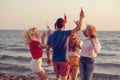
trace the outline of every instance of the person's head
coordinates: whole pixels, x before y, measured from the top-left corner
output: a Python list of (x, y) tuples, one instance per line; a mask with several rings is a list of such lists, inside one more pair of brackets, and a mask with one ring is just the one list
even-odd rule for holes
[(70, 35), (70, 39), (75, 41), (78, 40), (78, 33), (75, 33)]
[(83, 35), (84, 33), (85, 37), (94, 38), (98, 35), (96, 35), (96, 30), (95, 26), (88, 24), (87, 25), (87, 26), (85, 30), (83, 30)]
[(28, 30), (24, 31), (23, 35), (24, 41), (24, 42), (27, 46), (32, 40), (40, 38), (39, 37), (39, 32), (38, 28), (34, 27), (32, 28), (31, 28)]
[(77, 50), (75, 49), (80, 47), (78, 43), (78, 38), (79, 40), (78, 33), (73, 33), (75, 34), (71, 34), (69, 40), (69, 46), (68, 44), (69, 48), (69, 52), (70, 51), (72, 50), (73, 51)]
[(58, 18), (55, 24), (57, 25), (55, 26), (59, 29), (61, 29), (65, 27), (65, 22), (63, 18)]

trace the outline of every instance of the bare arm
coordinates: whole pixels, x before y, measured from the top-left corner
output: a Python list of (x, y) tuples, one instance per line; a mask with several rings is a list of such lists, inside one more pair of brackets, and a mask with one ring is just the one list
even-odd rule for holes
[(80, 31), (82, 27), (82, 23), (83, 19), (85, 16), (83, 10), (81, 9), (80, 17), (79, 21), (74, 21), (74, 23), (78, 26), (72, 30), (72, 34), (74, 34), (76, 32)]
[(46, 36), (46, 32), (44, 32), (41, 37), (41, 43), (37, 46), (43, 49), (45, 49), (47, 47), (44, 43), (44, 40), (47, 35)]
[(50, 46), (48, 44), (46, 50), (47, 60), (47, 64), (50, 65), (52, 64), (52, 61), (50, 57)]
[(50, 58), (50, 46), (48, 44), (46, 49), (47, 57), (49, 60)]
[(96, 53), (100, 53), (101, 45), (98, 39), (90, 39), (94, 49)]
[(45, 45), (41, 43), (37, 46), (43, 49), (47, 48), (47, 45)]

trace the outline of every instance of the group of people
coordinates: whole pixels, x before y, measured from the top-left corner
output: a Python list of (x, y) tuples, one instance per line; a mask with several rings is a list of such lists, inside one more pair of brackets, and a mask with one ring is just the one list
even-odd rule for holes
[[(83, 30), (83, 33), (87, 39), (83, 42), (82, 40), (79, 40), (79, 36), (78, 33), (82, 28), (82, 23), (85, 16), (83, 10), (81, 10), (80, 17), (78, 21), (74, 21), (74, 22), (76, 25), (76, 27), (72, 30), (65, 30), (65, 20), (62, 18), (58, 18), (56, 22), (55, 23), (55, 30), (52, 34), (50, 29), (42, 34), (41, 38), (41, 42), (38, 41), (39, 37), (39, 32), (38, 28), (32, 28), (24, 32), (24, 40), (25, 44), (29, 46), (32, 57), (32, 59), (30, 63), (30, 66), (31, 70), (39, 76), (40, 80), (48, 80), (48, 76), (46, 72), (42, 66), (42, 49), (46, 49), (47, 59), (47, 64), (49, 65), (53, 65), (54, 72), (56, 75), (56, 80), (77, 80), (78, 73), (80, 70), (80, 76), (81, 80), (92, 80), (93, 73), (95, 62), (94, 64), (94, 60), (97, 55), (100, 51), (101, 46), (98, 38), (96, 34), (96, 31), (95, 26), (91, 25), (85, 25), (87, 26), (86, 29)], [(46, 36), (48, 36), (47, 43), (46, 45), (44, 42), (44, 40)], [(52, 48), (52, 60), (51, 57), (51, 53), (50, 48)]]

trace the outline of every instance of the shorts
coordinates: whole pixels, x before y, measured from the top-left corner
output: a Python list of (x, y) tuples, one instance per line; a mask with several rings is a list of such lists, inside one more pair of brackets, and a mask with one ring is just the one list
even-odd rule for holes
[(80, 58), (76, 56), (69, 56), (70, 69), (78, 69), (79, 67), (79, 60)]
[(38, 58), (40, 59), (32, 59), (30, 63), (30, 69), (35, 73), (37, 73), (41, 71), (42, 69), (43, 71), (42, 64), (42, 58)]
[(55, 74), (58, 75), (65, 76), (69, 74), (70, 70), (70, 66), (68, 62), (53, 62), (54, 70)]

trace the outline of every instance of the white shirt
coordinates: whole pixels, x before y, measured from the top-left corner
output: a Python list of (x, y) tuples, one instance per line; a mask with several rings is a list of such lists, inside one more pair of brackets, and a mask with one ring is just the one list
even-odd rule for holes
[(98, 39), (99, 38), (96, 38), (92, 39), (94, 43), (94, 47), (90, 39), (88, 39), (83, 43), (82, 50), (80, 53), (80, 57), (81, 56), (87, 57), (94, 58), (96, 57), (99, 52), (100, 54), (101, 45)]
[[(69, 51), (68, 48), (69, 47), (68, 44), (69, 37), (67, 40), (67, 51), (66, 52), (68, 56), (75, 56), (80, 57), (80, 54), (79, 53), (81, 52), (81, 48), (79, 51)], [(82, 48), (83, 42), (84, 41), (79, 40), (79, 43)]]

